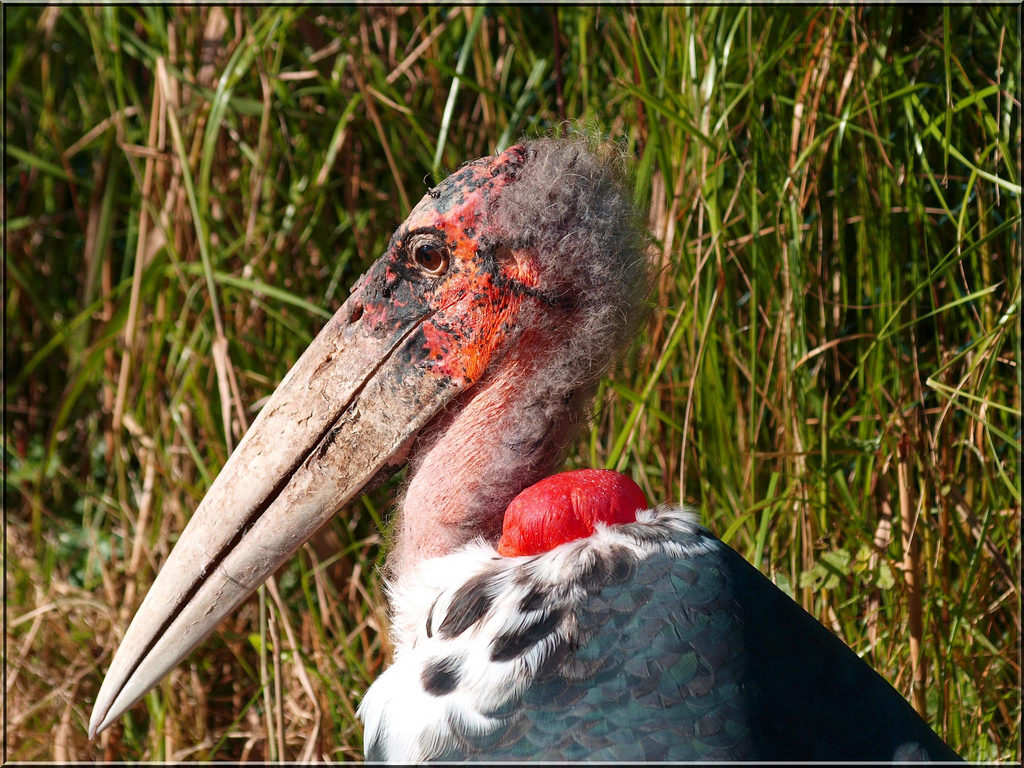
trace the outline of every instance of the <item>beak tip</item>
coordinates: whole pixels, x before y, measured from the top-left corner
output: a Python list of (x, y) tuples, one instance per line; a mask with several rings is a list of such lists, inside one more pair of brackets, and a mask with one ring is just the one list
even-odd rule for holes
[(101, 716), (101, 712), (99, 708), (93, 710), (88, 729), (88, 736), (90, 740), (94, 740), (101, 732), (107, 729), (116, 718), (116, 716), (111, 716), (109, 710), (105, 717)]
[(88, 728), (88, 736), (90, 740), (95, 739), (97, 735), (110, 726), (113, 721), (123, 713), (124, 708), (116, 708), (117, 701), (111, 701), (108, 691), (102, 690), (107, 686), (103, 685), (93, 707)]
[(98, 721), (97, 712), (95, 709), (91, 717), (88, 729), (88, 738), (91, 740), (95, 739), (98, 734), (102, 729), (101, 725)]

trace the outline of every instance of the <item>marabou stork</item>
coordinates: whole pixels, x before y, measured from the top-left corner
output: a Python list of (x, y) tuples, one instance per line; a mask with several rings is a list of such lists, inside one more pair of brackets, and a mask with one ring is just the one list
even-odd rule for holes
[(178, 663), (345, 503), (411, 465), (387, 566), (395, 660), (361, 701), (367, 758), (406, 762), (437, 759), (682, 760), (705, 759), (958, 759), (885, 680), (684, 509), (664, 505), (647, 510), (642, 492), (619, 474), (586, 471), (550, 477), (587, 412), (598, 379), (630, 336), (647, 283), (642, 226), (614, 159), (581, 140), (540, 139), (467, 164), (426, 193), (349, 297), (286, 376), (228, 461), (176, 544), (123, 639), (96, 700), (89, 734), (106, 727)]

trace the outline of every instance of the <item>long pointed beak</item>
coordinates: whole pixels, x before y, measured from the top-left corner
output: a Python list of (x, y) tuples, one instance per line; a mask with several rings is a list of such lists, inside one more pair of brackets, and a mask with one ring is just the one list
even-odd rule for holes
[(358, 290), (327, 324), (272, 395), (195, 512), (132, 621), (100, 689), (89, 726), (90, 738), (106, 727), (146, 693), (348, 501), (398, 470), (416, 433), (462, 388), (457, 381), (431, 373), (415, 364), (423, 338), (416, 332), (427, 316), (405, 318), (396, 328), (384, 329), (363, 319)]

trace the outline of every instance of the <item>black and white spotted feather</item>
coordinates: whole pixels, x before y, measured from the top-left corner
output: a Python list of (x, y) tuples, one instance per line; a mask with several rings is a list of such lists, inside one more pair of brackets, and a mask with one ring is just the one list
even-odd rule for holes
[(640, 513), (635, 524), (598, 528), (591, 537), (564, 544), (540, 556), (505, 558), (480, 541), (444, 557), (428, 560), (393, 589), (395, 662), (369, 689), (360, 707), (368, 759), (407, 763), (429, 760), (508, 759), (616, 761), (759, 760), (958, 760), (890, 685), (762, 575), (679, 508), (661, 507)]

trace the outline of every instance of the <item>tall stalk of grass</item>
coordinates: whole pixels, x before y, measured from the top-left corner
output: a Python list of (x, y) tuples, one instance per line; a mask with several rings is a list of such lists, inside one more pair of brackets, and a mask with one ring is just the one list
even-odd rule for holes
[(89, 709), (118, 640), (186, 520), (264, 400), (428, 186), (461, 163), (573, 119), (608, 134), (636, 159), (635, 197), (647, 207), (657, 277), (644, 334), (601, 388), (591, 429), (581, 436), (568, 464), (615, 467), (634, 475), (652, 499), (690, 502), (710, 526), (888, 678), (963, 757), (1020, 760), (1020, 11), (1006, 7), (289, 8), (5, 6), (5, 555), (8, 759), (348, 759), (361, 755), (358, 697), (387, 661), (386, 614), (378, 573), (386, 524), (402, 478), (349, 507), (256, 597), (95, 744), (84, 736)]

